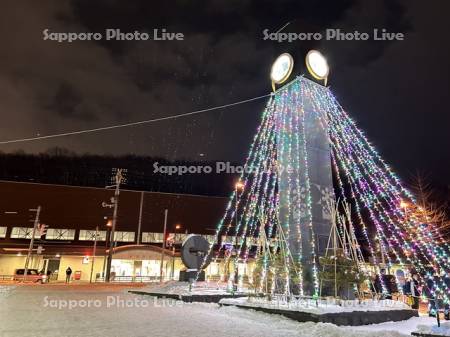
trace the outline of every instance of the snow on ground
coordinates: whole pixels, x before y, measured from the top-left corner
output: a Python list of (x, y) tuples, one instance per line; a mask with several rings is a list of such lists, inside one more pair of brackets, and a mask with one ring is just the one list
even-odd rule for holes
[(432, 326), (426, 325), (419, 325), (417, 330), (422, 333), (432, 334), (440, 336), (450, 336), (450, 322), (445, 322), (440, 324), (442, 325), (439, 327), (436, 325)]
[(156, 293), (167, 294), (190, 295), (215, 295), (230, 294), (226, 290), (226, 286), (223, 284), (219, 285), (216, 283), (211, 282), (209, 283), (203, 282), (199, 282), (189, 290), (189, 282), (170, 281), (165, 283), (161, 285), (151, 285), (147, 287), (141, 289), (141, 291)]
[[(288, 337), (292, 336), (305, 337), (360, 337), (376, 337), (380, 336), (391, 337), (407, 336), (408, 331), (397, 329), (399, 323), (394, 323), (388, 330), (375, 326), (365, 327), (338, 327), (332, 324), (300, 323), (279, 316), (231, 307), (221, 307), (216, 304), (197, 303), (191, 304), (177, 301), (130, 294), (121, 288), (112, 287), (98, 290), (94, 287), (61, 286), (55, 287), (44, 285), (20, 286), (3, 289), (0, 298), (0, 337), (55, 336), (61, 337), (76, 336), (90, 337), (103, 336), (113, 337), (120, 336), (184, 337), (188, 336), (203, 337), (209, 336), (222, 337), (255, 337)], [(419, 320), (413, 324), (424, 323)]]
[(383, 332), (395, 330), (405, 334), (409, 335), (413, 332), (419, 330), (419, 326), (428, 327), (437, 326), (436, 318), (425, 316), (418, 317), (413, 317), (407, 320), (398, 322), (388, 322), (377, 324), (368, 325), (355, 327), (350, 327), (356, 331), (374, 331)]
[(316, 301), (311, 299), (306, 299), (292, 300), (289, 302), (276, 300), (268, 301), (264, 298), (248, 297), (240, 297), (242, 298), (222, 299), (219, 303), (238, 305), (249, 307), (255, 307), (275, 309), (306, 312), (319, 314), (345, 312), (360, 311), (376, 311), (393, 310), (410, 309), (407, 305), (400, 301), (384, 300), (365, 300), (361, 302), (356, 300), (348, 301), (342, 301), (341, 305), (337, 305), (334, 300), (322, 300), (316, 306)]

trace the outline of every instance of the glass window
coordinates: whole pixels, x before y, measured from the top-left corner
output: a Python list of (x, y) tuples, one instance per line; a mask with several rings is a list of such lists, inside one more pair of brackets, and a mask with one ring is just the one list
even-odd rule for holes
[(318, 251), (320, 255), (324, 255), (326, 252), (327, 247), (328, 243), (329, 236), (325, 235), (317, 235), (317, 241)]
[[(82, 241), (95, 241), (96, 230), (80, 230), (79, 233), (79, 240)], [(106, 231), (98, 231), (97, 234), (97, 241), (106, 241)]]
[(143, 232), (142, 235), (142, 242), (145, 243), (162, 243), (163, 241), (163, 233), (149, 232)]
[(114, 236), (114, 240), (118, 242), (134, 242), (135, 233), (134, 232), (116, 231), (115, 230)]
[(183, 233), (169, 233), (173, 235), (174, 239), (174, 243), (176, 244), (180, 244), (184, 241), (187, 236), (187, 234)]
[[(30, 271), (30, 269), (27, 271), (27, 275), (37, 275), (39, 274), (37, 270), (31, 269)], [(16, 271), (16, 275), (24, 275), (25, 270), (23, 269), (17, 269)]]
[(259, 243), (259, 238), (255, 237), (248, 237), (246, 238), (247, 242), (247, 246), (257, 246)]
[(0, 238), (5, 238), (6, 236), (7, 227), (2, 227), (4, 226), (0, 227)]
[(209, 242), (207, 243), (212, 244), (216, 242), (216, 235), (201, 235)]
[(46, 235), (46, 239), (51, 240), (73, 240), (75, 236), (75, 230), (73, 229), (59, 229), (49, 228)]
[(221, 239), (222, 244), (236, 244), (236, 237), (234, 236), (229, 236), (223, 235)]
[[(19, 239), (31, 239), (33, 228), (31, 227), (13, 227), (11, 233), (10, 238)], [(40, 235), (38, 230), (36, 230), (35, 233), (35, 239), (38, 238), (40, 238)]]
[(211, 275), (220, 275), (220, 265), (219, 263), (211, 262), (208, 268), (208, 274)]

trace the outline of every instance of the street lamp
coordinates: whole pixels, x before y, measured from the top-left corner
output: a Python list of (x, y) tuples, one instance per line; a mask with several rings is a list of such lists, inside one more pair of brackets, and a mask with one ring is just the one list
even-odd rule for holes
[(176, 241), (175, 242), (176, 236), (178, 232), (182, 227), (182, 225), (180, 224), (176, 224), (174, 228), (175, 235), (174, 242), (172, 246), (172, 264), (171, 275), (171, 279), (173, 279), (175, 274), (174, 275), (175, 261), (175, 255), (176, 249), (175, 245)]
[(403, 200), (401, 200), (400, 205), (401, 209), (402, 207), (404, 211), (404, 218), (406, 223), (408, 223), (410, 219), (409, 220), (408, 208), (410, 205), (409, 203)]
[(402, 200), (400, 203), (400, 207), (407, 209), (405, 208), (409, 207), (409, 203), (406, 202)]
[(243, 189), (245, 185), (241, 182), (237, 182), (235, 185), (235, 189), (237, 190), (241, 190)]
[[(235, 184), (235, 238), (236, 254), (238, 254), (237, 250), (238, 242), (238, 195), (238, 191), (243, 191), (245, 184), (239, 181)], [(236, 256), (235, 260), (234, 273), (234, 283), (237, 288), (238, 280), (238, 265), (236, 262), (239, 258), (239, 256)], [(234, 288), (233, 286), (233, 290), (234, 292)]]
[[(239, 230), (238, 229), (237, 224), (238, 226), (238, 191), (242, 191), (243, 190), (245, 186), (242, 182), (238, 181), (235, 185), (235, 229), (236, 227), (235, 231)], [(237, 239), (237, 232), (235, 232), (236, 237)]]

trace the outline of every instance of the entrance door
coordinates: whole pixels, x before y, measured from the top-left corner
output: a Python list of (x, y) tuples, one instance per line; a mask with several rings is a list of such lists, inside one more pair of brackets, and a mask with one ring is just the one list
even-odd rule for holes
[(58, 274), (60, 266), (60, 259), (48, 259), (47, 262), (47, 275), (49, 276), (49, 280), (55, 280), (58, 278)]
[(134, 269), (133, 276), (142, 276), (142, 261), (134, 261)]

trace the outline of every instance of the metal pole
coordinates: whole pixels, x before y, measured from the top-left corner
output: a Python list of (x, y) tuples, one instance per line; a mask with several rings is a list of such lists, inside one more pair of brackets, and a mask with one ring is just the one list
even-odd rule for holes
[(172, 264), (171, 277), (172, 281), (174, 278), (174, 274), (175, 258), (175, 244), (172, 249)]
[[(235, 188), (235, 242), (236, 248), (235, 246), (236, 255), (238, 252), (238, 203), (238, 190), (236, 185)], [(234, 291), (235, 287), (237, 291), (238, 281), (239, 277), (238, 276), (238, 262), (239, 256), (236, 256), (235, 260), (234, 261), (234, 276), (233, 281), (234, 285), (233, 290)]]
[(90, 276), (90, 283), (92, 283), (92, 278), (94, 266), (96, 253), (97, 240), (99, 232), (99, 228), (100, 227), (96, 226), (95, 238), (93, 252), (92, 262)]
[[(337, 228), (336, 220), (334, 221), (333, 230), (333, 237), (334, 255), (334, 282), (335, 298), (337, 298), (337, 240), (336, 236)], [(337, 209), (336, 212), (337, 214)]]
[(116, 180), (114, 200), (114, 207), (112, 223), (110, 243), (108, 254), (106, 272), (106, 277), (105, 281), (110, 283), (110, 274), (112, 259), (113, 252), (115, 239), (114, 237), (117, 219), (118, 206), (120, 190), (120, 184), (122, 181), (123, 176), (122, 175), (122, 169), (118, 169), (117, 172), (116, 176)]
[(105, 247), (105, 251), (103, 261), (103, 265), (102, 270), (104, 281), (106, 278), (106, 266), (107, 256), (106, 251), (109, 244), (110, 238), (110, 231), (108, 227), (107, 228), (106, 232)]
[(29, 262), (32, 252), (36, 230), (38, 226), (39, 222), (39, 217), (41, 209), (41, 206), (38, 206), (36, 210), (32, 210), (36, 212), (34, 223), (34, 225), (31, 238), (27, 255), (25, 263), (24, 274), (23, 280), (21, 281), (24, 281), (27, 276), (28, 270)]
[(162, 248), (161, 255), (160, 274), (160, 283), (164, 282), (163, 281), (163, 267), (165, 250), (166, 242), (166, 237), (167, 223), (168, 209), (165, 209), (164, 221), (163, 236)]
[(144, 193), (142, 190), (140, 200), (139, 216), (138, 223), (138, 232), (137, 243), (139, 246), (141, 239), (141, 227), (142, 221), (143, 205)]

